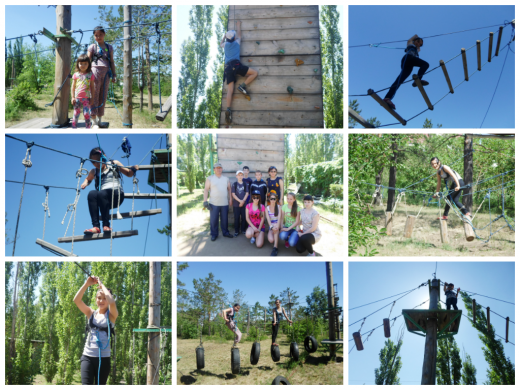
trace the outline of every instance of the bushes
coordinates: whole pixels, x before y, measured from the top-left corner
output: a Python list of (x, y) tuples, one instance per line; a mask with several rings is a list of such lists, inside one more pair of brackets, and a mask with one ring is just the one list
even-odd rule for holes
[[(308, 165), (296, 167), (294, 169), (294, 175), (297, 183), (301, 183), (301, 186), (299, 190), (300, 193), (306, 192), (314, 195), (327, 196), (331, 195), (333, 190), (330, 186), (334, 184), (343, 184), (343, 158), (339, 158), (339, 159), (332, 161)], [(335, 186), (333, 191), (339, 191)]]
[(17, 86), (11, 90), (7, 96), (5, 110), (5, 120), (12, 120), (17, 118), (20, 116), (20, 112), (30, 110), (37, 110), (38, 108), (32, 97), (30, 85), (29, 83), (24, 81)]

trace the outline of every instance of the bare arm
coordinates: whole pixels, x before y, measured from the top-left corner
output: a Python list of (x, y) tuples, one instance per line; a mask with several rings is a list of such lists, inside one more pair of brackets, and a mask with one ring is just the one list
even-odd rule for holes
[(87, 280), (77, 293), (73, 300), (73, 301), (77, 306), (83, 314), (84, 314), (88, 317), (90, 317), (94, 311), (89, 307), (82, 301), (82, 298), (88, 287), (97, 283), (97, 280), (93, 277), (89, 277)]
[(210, 188), (210, 183), (209, 179), (206, 179), (204, 191), (204, 195), (203, 200), (205, 203), (208, 199), (208, 195)]
[[(133, 177), (134, 175), (134, 174), (130, 167), (126, 167), (120, 162), (116, 160), (114, 160), (114, 162), (119, 168), (122, 174), (123, 173), (125, 176), (129, 177)], [(138, 165), (134, 165), (133, 168), (136, 168), (134, 169), (139, 170), (139, 166)]]
[(227, 191), (228, 189), (228, 194), (229, 204), (231, 208), (232, 206), (231, 189), (231, 185), (229, 181), (228, 182), (228, 186)]
[(104, 294), (108, 304), (109, 304), (110, 314), (110, 321), (115, 322), (119, 314), (117, 308), (116, 303), (110, 292), (99, 280), (99, 284)]
[(81, 186), (82, 189), (86, 188), (86, 186), (87, 186), (94, 180), (95, 176), (95, 169), (91, 169), (89, 173), (85, 179)]
[(268, 210), (269, 205), (268, 207), (267, 205), (266, 210), (266, 217), (269, 227), (271, 226), (271, 222)]
[(76, 79), (73, 79), (72, 87), (71, 100), (73, 103), (75, 100), (75, 95), (76, 83)]
[(284, 184), (283, 179), (281, 179), (279, 180), (280, 190), (280, 205), (283, 205), (284, 203)]
[(416, 33), (415, 35), (410, 38), (407, 42), (407, 45), (412, 45), (414, 40), (419, 37)]
[(441, 187), (441, 177), (439, 173), (437, 171), (437, 187), (436, 192), (439, 192)]
[(113, 55), (113, 49), (110, 53), (110, 57), (111, 57), (110, 61), (112, 73), (112, 81), (115, 82), (117, 78), (116, 76), (116, 72), (114, 60)]
[(274, 307), (273, 312), (273, 324), (274, 324), (278, 323), (276, 321), (276, 310)]
[(286, 313), (285, 308), (282, 308), (283, 313), (286, 319), (291, 323), (293, 322), (289, 319), (289, 318)]
[(222, 315), (224, 319), (228, 324), (229, 320), (227, 316), (227, 313), (231, 310), (229, 307), (228, 309), (224, 309), (222, 312)]

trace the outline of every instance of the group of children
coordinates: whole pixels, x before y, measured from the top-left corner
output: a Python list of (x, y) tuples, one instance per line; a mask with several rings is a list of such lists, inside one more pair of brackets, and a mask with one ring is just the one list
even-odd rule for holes
[(313, 207), (314, 201), (311, 195), (304, 196), (304, 209), (299, 207), (294, 193), (287, 193), (287, 201), (286, 205), (283, 198), (284, 188), (283, 178), (277, 176), (277, 169), (273, 165), (269, 169), (269, 178), (264, 182), (261, 170), (256, 170), (254, 182), (249, 176), (249, 167), (244, 166), (242, 170), (236, 172), (237, 181), (231, 185), (231, 195), (233, 199), (233, 205), (235, 232), (234, 236), (238, 237), (242, 233), (254, 244), (260, 249), (263, 245), (267, 226), (267, 239), (274, 246), (270, 256), (278, 256), (278, 243), (280, 239), (285, 241), (285, 248), (295, 247), (298, 253), (308, 252), (308, 256), (315, 256), (313, 245), (318, 242), (321, 237), (321, 233), (318, 226), (319, 214)]

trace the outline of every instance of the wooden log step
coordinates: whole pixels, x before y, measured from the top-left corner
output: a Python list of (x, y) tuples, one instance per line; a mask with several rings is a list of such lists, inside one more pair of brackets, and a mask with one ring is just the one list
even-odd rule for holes
[[(263, 150), (251, 150), (248, 154), (248, 160), (253, 161), (266, 161), (279, 162), (283, 163), (285, 161), (283, 153), (279, 151)], [(219, 148), (218, 155), (220, 160), (234, 160), (239, 161), (244, 155), (244, 150), (240, 149), (224, 148)]]
[(229, 148), (245, 150), (264, 150), (279, 151), (283, 152), (285, 149), (285, 145), (283, 139), (280, 141), (269, 141), (253, 139), (238, 139), (224, 138), (219, 136), (217, 140), (217, 146), (219, 150), (219, 154), (222, 148)]
[[(249, 86), (253, 86), (254, 83), (262, 77), (271, 76), (289, 76), (298, 77), (306, 76), (311, 77), (318, 76), (321, 84), (321, 65), (303, 65), (297, 66), (293, 60), (292, 66), (264, 66), (260, 65), (258, 66), (253, 66), (249, 64), (243, 64), (248, 66), (257, 71), (259, 75)], [(238, 76), (239, 83), (243, 82), (245, 78)], [(281, 78), (280, 81), (282, 83), (284, 82)], [(284, 91), (287, 92), (287, 86)], [(294, 58), (298, 58), (295, 55)], [(295, 90), (296, 94), (298, 92)]]
[[(317, 110), (315, 111), (291, 111), (287, 112), (279, 111), (236, 111), (233, 115), (233, 121), (232, 126), (237, 127), (249, 125), (268, 126), (285, 126), (315, 128), (323, 128), (323, 112)], [(221, 111), (221, 116), (220, 123), (225, 123), (225, 112)]]
[(289, 6), (279, 7), (273, 6), (269, 8), (257, 8), (253, 6), (241, 9), (236, 7), (234, 9), (232, 5), (229, 8), (229, 20), (234, 22), (235, 19), (240, 21), (245, 20), (271, 19), (276, 18), (287, 18), (306, 17), (319, 16), (319, 6), (315, 5), (309, 6)]
[[(251, 41), (246, 41), (241, 44), (241, 56), (255, 56), (278, 55), (303, 55), (320, 54), (320, 39), (312, 39), (300, 40), (290, 39), (288, 40), (261, 40), (259, 45), (258, 43)], [(283, 49), (285, 53), (280, 53), (278, 52)]]
[[(287, 30), (291, 29), (314, 28), (319, 27), (319, 16), (316, 14), (315, 16), (285, 18), (257, 19), (241, 19), (242, 23), (241, 28), (243, 31), (250, 30), (271, 30), (280, 29)], [(232, 18), (233, 13), (231, 10), (228, 25), (228, 30), (235, 30), (235, 22)]]
[[(134, 218), (139, 217), (149, 216), (152, 215), (160, 214), (162, 213), (162, 209), (149, 209), (151, 210), (146, 210), (130, 212), (124, 212), (119, 214), (124, 218), (121, 219), (128, 219), (132, 218), (132, 214)], [(114, 219), (117, 219), (117, 213), (113, 213), (112, 215)], [(101, 221), (101, 217), (100, 215), (100, 219)]]
[(267, 41), (274, 40), (301, 39), (320, 39), (320, 34), (319, 29), (317, 24), (311, 28), (289, 29), (255, 30), (257, 29), (247, 30), (242, 30), (241, 34), (242, 34), (241, 42), (254, 41), (254, 42), (263, 40)]
[(321, 59), (319, 55), (302, 55), (298, 56), (294, 55), (279, 55), (275, 56), (257, 56), (255, 57), (241, 56), (241, 61), (244, 65), (258, 69), (255, 67), (266, 66), (275, 66), (277, 67), (288, 66), (292, 67), (295, 66), (295, 60), (298, 59), (304, 61), (304, 65), (315, 65), (314, 68), (320, 69), (319, 73), (321, 74)]
[[(251, 101), (247, 101), (241, 93), (234, 93), (233, 95), (231, 108), (233, 112), (254, 110), (263, 111), (322, 111), (322, 94), (294, 94), (291, 96), (286, 92), (282, 94), (260, 94), (262, 93), (251, 95)], [(224, 92), (222, 99), (222, 110), (227, 110), (226, 102), (227, 94)]]
[[(255, 94), (265, 93), (266, 94), (286, 94), (291, 97), (287, 89), (290, 86), (294, 91), (292, 95), (297, 94), (322, 94), (322, 80), (321, 75), (315, 76), (286, 76), (284, 77), (259, 75), (255, 80), (248, 85), (246, 89), (250, 95), (251, 99), (253, 99)], [(242, 93), (238, 91), (238, 88), (241, 83), (245, 81), (245, 77), (239, 76), (234, 84), (234, 94), (240, 94), (244, 98), (245, 98)], [(228, 88), (228, 84), (224, 82), (223, 93), (227, 94)]]
[[(109, 232), (94, 234), (82, 235), (74, 236), (74, 242), (90, 241), (100, 239), (110, 239), (111, 237), (116, 238), (128, 237), (138, 235), (138, 230), (130, 230), (128, 231), (124, 231), (112, 232), (112, 234)], [(59, 243), (63, 243), (72, 242), (73, 237), (71, 236), (69, 237), (59, 237), (58, 240)]]
[(63, 249), (59, 247), (49, 243), (43, 240), (38, 238), (37, 240), (36, 238), (36, 243), (41, 246), (53, 253), (54, 253), (60, 256), (71, 257), (78, 257), (78, 255), (74, 254)]
[(431, 103), (428, 97), (423, 85), (422, 84), (421, 79), (419, 79), (417, 75), (414, 74), (413, 77), (414, 80), (429, 109), (433, 111), (434, 107)]
[(141, 194), (125, 193), (125, 197), (126, 199), (130, 199), (135, 196), (135, 199), (154, 199), (157, 197), (158, 201), (160, 199), (169, 199), (171, 198), (171, 194), (167, 194), (159, 193), (157, 193), (156, 197), (154, 193), (144, 193), (146, 194), (141, 193)]
[(159, 111), (156, 115), (156, 120), (163, 121), (164, 121), (166, 117), (170, 111), (172, 107), (172, 96), (170, 96), (167, 100), (162, 106), (162, 110)]
[(448, 221), (440, 219), (442, 220), (439, 220), (440, 224), (440, 228), (441, 242), (446, 244), (449, 243), (449, 242), (447, 222)]
[(404, 126), (406, 125), (407, 121), (405, 120), (391, 108), (390, 108), (386, 102), (382, 99), (371, 89), (368, 89), (368, 94), (372, 97), (395, 118)]
[(360, 124), (365, 128), (375, 128), (375, 126), (366, 121), (363, 117), (354, 110), (353, 109), (349, 107), (349, 117), (350, 117)]

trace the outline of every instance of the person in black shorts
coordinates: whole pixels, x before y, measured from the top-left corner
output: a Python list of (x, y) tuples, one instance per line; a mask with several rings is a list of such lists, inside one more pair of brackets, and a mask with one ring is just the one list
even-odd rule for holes
[(258, 75), (258, 71), (241, 64), (240, 59), (241, 29), (241, 21), (237, 21), (237, 31), (231, 30), (227, 32), (220, 43), (220, 47), (224, 49), (225, 58), (224, 81), (227, 81), (228, 88), (227, 93), (227, 109), (225, 113), (226, 124), (232, 124), (232, 119), (231, 106), (233, 93), (237, 75), (246, 77), (245, 81), (238, 86), (238, 91), (243, 93), (249, 101), (250, 98), (245, 86), (249, 85)]
[(444, 286), (444, 290), (446, 297), (446, 302), (447, 310), (450, 310), (451, 306), (453, 306), (454, 310), (458, 310), (457, 303), (457, 299), (460, 288), (458, 288), (456, 293), (455, 294), (454, 288), (454, 284), (452, 283), (446, 283)]

